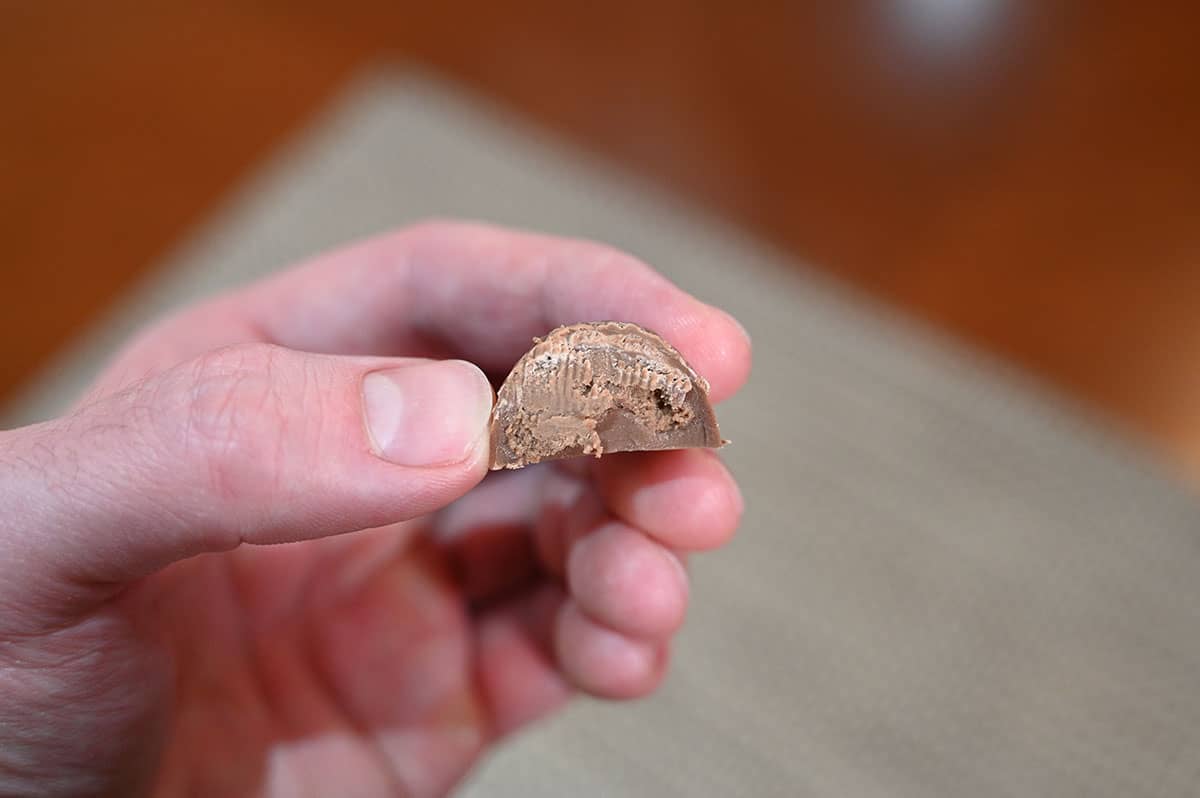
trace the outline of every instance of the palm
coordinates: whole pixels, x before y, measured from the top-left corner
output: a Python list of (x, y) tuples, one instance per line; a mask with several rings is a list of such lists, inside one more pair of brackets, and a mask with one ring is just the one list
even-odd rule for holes
[[(488, 484), (480, 491), (502, 523), (466, 530), (447, 529), (446, 516), (314, 542), (238, 550), (182, 563), (159, 575), (135, 599), (156, 601), (154, 620), (178, 668), (171, 735), (160, 776), (160, 792), (234, 795), (263, 791), (292, 796), (302, 789), (318, 794), (441, 794), (462, 776), (494, 734), (556, 705), (566, 693), (546, 645), (559, 591), (545, 581), (533, 584), (533, 562), (523, 557), (532, 528), (511, 521), (518, 504), (509, 485), (497, 490)], [(472, 547), (483, 545), (493, 559), (499, 546), (509, 550), (508, 567), (484, 584), (462, 572)], [(469, 495), (463, 502), (475, 516), (487, 510)], [(523, 638), (497, 647), (502, 628)], [(542, 657), (541, 668), (515, 660)], [(525, 677), (525, 684), (512, 684), (512, 676)], [(481, 629), (493, 639), (480, 644)]]

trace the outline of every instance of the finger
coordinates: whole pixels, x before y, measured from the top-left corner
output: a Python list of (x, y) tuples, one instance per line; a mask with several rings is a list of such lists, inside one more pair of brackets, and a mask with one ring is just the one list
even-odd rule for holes
[(212, 347), (225, 330), (236, 342), (248, 336), (300, 350), (331, 353), (451, 355), (471, 360), (490, 372), (504, 374), (529, 346), (531, 338), (564, 323), (611, 319), (635, 322), (663, 334), (710, 383), (714, 401), (730, 396), (745, 381), (750, 365), (749, 341), (743, 329), (727, 314), (688, 295), (634, 257), (596, 243), (509, 231), (487, 225), (435, 222), (414, 226), (316, 257), (305, 264), (207, 304), (168, 323), (128, 352), (119, 369), (123, 379), (197, 353), (195, 346)]
[(660, 683), (665, 673), (668, 649), (665, 643), (636, 640), (620, 634), (590, 619), (574, 601), (568, 599), (559, 611), (555, 633), (555, 650), (559, 664), (566, 678), (578, 688), (598, 697), (613, 698), (637, 698), (652, 692)]
[(445, 555), (463, 593), (475, 610), (501, 600), (526, 588), (541, 575), (530, 532), (537, 517), (543, 480), (540, 468), (517, 471), (491, 473), (478, 487), (437, 514), (432, 525), (434, 539)]
[[(723, 542), (736, 524), (740, 503), (727, 502), (716, 512), (706, 511), (704, 497), (722, 489), (731, 480), (718, 460), (702, 452), (671, 452), (679, 457), (649, 458), (646, 469), (637, 467), (643, 461), (635, 456), (622, 461), (627, 467), (611, 469), (617, 482), (627, 472), (633, 476), (632, 497), (617, 489), (617, 504), (631, 503), (640, 509), (625, 516), (644, 523), (640, 529), (616, 519), (593, 482), (581, 480), (565, 469), (543, 466), (491, 475), (481, 486), (440, 513), (437, 518), (438, 539), (445, 548), (467, 595), (478, 608), (526, 588), (544, 572), (565, 579), (583, 609), (595, 620), (625, 634), (650, 638), (669, 636), (681, 626), (687, 602), (687, 579), (677, 550), (642, 533), (649, 524), (671, 543), (700, 548)], [(694, 518), (688, 512), (697, 506), (701, 513)], [(698, 480), (701, 499), (694, 497)]]
[(486, 722), (474, 697), (473, 656), (467, 618), (460, 604), (456, 587), (440, 569), (436, 553), (421, 546), (378, 572), (355, 592), (343, 596), (342, 600), (314, 608), (310, 626), (314, 639), (310, 658), (312, 669), (353, 729), (366, 730), (399, 782), (413, 795), (444, 795), (462, 777), (470, 763), (478, 757), (485, 742)]
[(682, 561), (676, 554), (634, 528), (612, 517), (592, 484), (577, 480), (556, 469), (547, 469), (541, 515), (534, 527), (534, 546), (544, 571), (563, 577), (573, 598), (593, 620), (621, 634), (648, 639), (670, 637), (682, 624), (688, 599), (688, 581)]
[[(35, 571), (86, 582), (123, 582), (143, 576), (172, 561), (205, 552), (224, 551), (243, 543), (270, 543), (319, 537), (403, 520), (442, 507), (477, 483), (486, 471), (486, 423), (492, 399), (490, 387), (479, 370), (467, 363), (315, 356), (260, 344), (221, 350), (182, 365), (54, 421), (0, 435), (0, 467), (5, 471), (0, 502), (0, 564), (29, 563)], [(7, 588), (29, 568), (0, 580)]]
[(534, 529), (534, 547), (542, 567), (548, 573), (565, 579), (568, 555), (575, 542), (611, 518), (600, 496), (591, 482), (575, 478), (554, 468), (547, 468), (543, 484), (542, 503)]
[(663, 547), (627, 525), (613, 521), (605, 524), (576, 542), (570, 552), (567, 565), (569, 590), (583, 612), (596, 622), (623, 635), (650, 640), (665, 638), (677, 631), (683, 622), (688, 600), (688, 579), (682, 563)]
[(736, 530), (744, 508), (744, 503), (735, 481), (716, 454), (708, 450), (684, 450), (608, 455), (593, 464), (593, 470), (602, 496), (614, 515), (672, 548), (682, 550), (703, 550), (715, 548), (727, 542)]
[(546, 585), (538, 590), (494, 608), (481, 616), (477, 625), (477, 641), (479, 685), (496, 736), (503, 736), (560, 708), (571, 695), (572, 689), (559, 668), (552, 649), (556, 616), (566, 597), (558, 586)]
[(481, 485), (437, 514), (433, 524), (435, 540), (444, 548), (467, 596), (473, 601), (487, 603), (527, 584), (530, 574), (565, 578), (567, 553), (572, 542), (610, 517), (592, 484), (544, 463), (519, 470), (490, 473)]

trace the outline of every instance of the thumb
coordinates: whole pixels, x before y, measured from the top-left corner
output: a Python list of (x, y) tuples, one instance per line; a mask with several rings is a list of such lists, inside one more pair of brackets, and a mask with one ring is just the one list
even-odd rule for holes
[[(0, 584), (13, 584), (34, 575), (86, 584), (127, 582), (197, 553), (228, 551), (244, 542), (259, 544), (303, 540), (386, 524), (431, 512), (460, 496), (481, 480), (487, 469), (487, 420), (494, 394), (481, 370), (467, 362), (347, 357), (307, 354), (259, 343), (220, 349), (87, 405), (61, 419), (0, 434)], [(4, 574), (20, 563), (21, 574)]]

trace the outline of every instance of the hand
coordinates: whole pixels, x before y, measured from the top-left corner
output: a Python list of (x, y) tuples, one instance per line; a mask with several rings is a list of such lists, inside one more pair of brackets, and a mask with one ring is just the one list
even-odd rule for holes
[(134, 342), (71, 413), (42, 424), (0, 433), (0, 795), (435, 795), (447, 792), (489, 745), (560, 706), (574, 690), (616, 699), (645, 695), (660, 682), (687, 600), (685, 553), (719, 546), (733, 533), (742, 507), (736, 486), (714, 453), (702, 450), (620, 455), (485, 476), (491, 388), (483, 372), (502, 378), (533, 338), (562, 323), (601, 319), (633, 320), (665, 335), (710, 382), (715, 401), (730, 396), (747, 377), (750, 357), (746, 335), (728, 315), (693, 299), (633, 258), (598, 245), (460, 224), (425, 224), (338, 251), (162, 322)]

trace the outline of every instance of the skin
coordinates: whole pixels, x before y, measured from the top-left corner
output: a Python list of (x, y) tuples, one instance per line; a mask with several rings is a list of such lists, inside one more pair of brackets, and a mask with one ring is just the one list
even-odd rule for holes
[(400, 466), (380, 455), (362, 426), (362, 379), (368, 372), (419, 363), (412, 358), (461, 358), (499, 380), (536, 336), (560, 324), (593, 319), (629, 320), (660, 332), (710, 381), (716, 402), (736, 392), (750, 371), (750, 342), (731, 316), (693, 299), (634, 258), (603, 246), (476, 225), (425, 223), (336, 251), (163, 321), (132, 342), (71, 413), (43, 424), (0, 433), (0, 795), (439, 795), (448, 792), (491, 745), (558, 708), (576, 691), (618, 700), (645, 696), (660, 684), (688, 601), (685, 555), (725, 544), (736, 528), (743, 505), (734, 481), (713, 452), (700, 450), (632, 454), (543, 465), (487, 476), (485, 446), (431, 466)]

